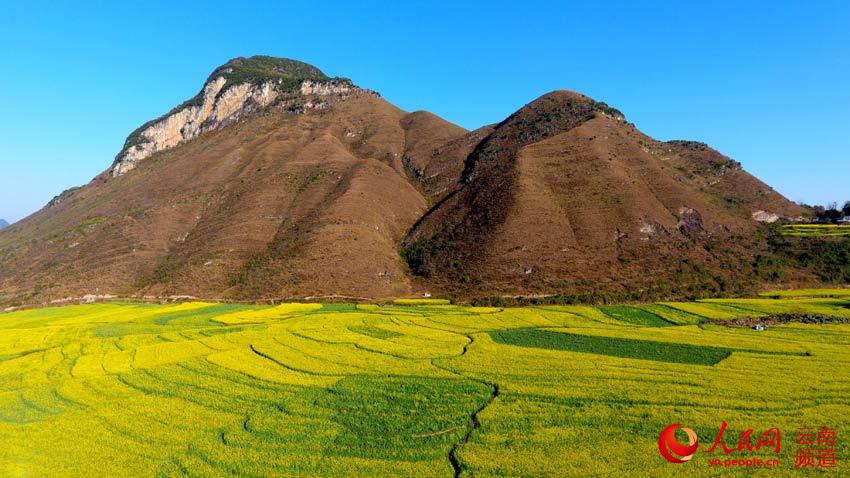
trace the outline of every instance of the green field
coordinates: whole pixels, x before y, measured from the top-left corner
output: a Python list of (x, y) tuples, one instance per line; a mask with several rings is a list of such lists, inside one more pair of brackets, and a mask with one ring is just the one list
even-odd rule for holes
[(843, 288), (841, 289), (796, 289), (788, 290), (768, 291), (760, 293), (759, 295), (764, 297), (779, 298), (822, 298), (826, 297), (843, 298), (850, 298), (850, 288)]
[[(850, 325), (786, 323), (761, 331), (722, 324), (734, 318), (806, 313), (850, 319), (850, 295), (771, 293), (790, 297), (722, 300), (612, 307), (556, 306), (499, 309), (452, 306), (439, 301), (403, 301), (392, 305), (304, 304), (261, 306), (200, 303), (170, 304), (94, 304), (0, 313), (0, 477), (344, 476), (703, 476), (768, 474), (772, 476), (847, 476), (850, 470), (844, 461), (850, 440)], [(726, 458), (699, 451), (689, 463), (674, 465), (663, 460), (656, 447), (660, 430), (674, 422), (696, 430), (702, 451), (710, 446), (723, 419), (729, 424), (726, 443), (735, 446), (738, 432), (780, 427), (783, 439), (779, 470), (709, 468), (708, 458)], [(799, 427), (837, 428), (837, 469), (824, 473), (794, 469), (795, 433)], [(732, 458), (776, 457), (765, 449)]]
[(835, 237), (850, 236), (850, 224), (788, 224), (781, 227), (781, 231), (783, 235), (807, 237)]

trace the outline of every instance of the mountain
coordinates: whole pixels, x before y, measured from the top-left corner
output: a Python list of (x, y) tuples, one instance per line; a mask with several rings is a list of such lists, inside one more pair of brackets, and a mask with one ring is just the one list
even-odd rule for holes
[(9, 226), (9, 224), (6, 220), (2, 219), (0, 219), (0, 229), (2, 229), (8, 226)]
[(424, 111), (407, 113), (347, 79), (330, 77), (308, 63), (270, 57), (235, 58), (213, 71), (196, 96), (131, 133), (112, 164), (88, 184), (57, 195), (45, 208), (0, 233), (0, 302), (44, 301), (89, 294), (166, 296), (179, 295), (245, 300), (338, 296), (376, 298), (403, 296), (429, 291), (463, 297), (506, 294), (548, 294), (673, 284), (687, 275), (688, 283), (753, 281), (750, 262), (755, 256), (750, 239), (763, 221), (804, 214), (802, 210), (741, 169), (739, 164), (699, 142), (659, 142), (639, 132), (619, 111), (582, 95), (561, 90), (542, 96), (500, 123), (469, 131)]
[[(444, 164), (430, 152), (442, 148), (460, 157), (474, 146), (474, 140), (465, 141), (467, 131), (428, 113), (406, 113), (373, 93), (299, 62), (258, 57), (233, 60), (215, 70), (196, 97), (131, 133), (112, 165), (89, 184), (58, 195), (46, 207), (0, 237), (0, 290), (11, 296), (58, 298), (90, 293), (165, 295), (177, 294), (244, 299), (335, 295), (382, 297), (413, 294), (407, 269), (397, 249), (414, 222), (427, 210), (429, 197), (438, 197), (440, 188), (458, 181), (459, 164)], [(406, 161), (428, 174), (418, 179), (409, 177)]]
[(739, 271), (749, 241), (740, 239), (752, 234), (760, 221), (774, 221), (780, 217), (800, 217), (805, 211), (741, 169), (741, 165), (701, 143), (681, 141), (658, 142), (640, 132), (618, 111), (578, 93), (556, 91), (534, 100), (501, 123), (468, 155), (458, 188), (420, 219), (404, 242), (404, 251), (412, 270), (446, 293), (463, 284), (463, 289), (478, 293), (546, 294), (569, 288), (586, 292), (634, 287), (668, 287), (672, 280), (681, 286), (716, 277), (744, 280), (749, 271)]

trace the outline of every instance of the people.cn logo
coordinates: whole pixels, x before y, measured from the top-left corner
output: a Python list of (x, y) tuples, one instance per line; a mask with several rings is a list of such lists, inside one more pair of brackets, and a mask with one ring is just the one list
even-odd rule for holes
[[(696, 434), (691, 428), (681, 427), (681, 423), (674, 423), (665, 428), (660, 434), (658, 441), (658, 447), (661, 454), (668, 461), (674, 463), (684, 463), (690, 460), (694, 455), (698, 447), (698, 439)], [(688, 445), (683, 445), (677, 439), (674, 432), (680, 428), (688, 436)]]

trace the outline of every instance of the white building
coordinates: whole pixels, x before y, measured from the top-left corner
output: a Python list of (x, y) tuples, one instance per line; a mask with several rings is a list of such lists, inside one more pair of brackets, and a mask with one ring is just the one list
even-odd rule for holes
[(838, 221), (838, 223), (846, 224), (850, 224), (850, 215), (842, 217)]

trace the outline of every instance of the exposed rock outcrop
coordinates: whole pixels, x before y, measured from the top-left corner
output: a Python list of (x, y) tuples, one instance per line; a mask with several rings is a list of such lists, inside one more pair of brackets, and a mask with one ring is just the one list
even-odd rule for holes
[(702, 216), (698, 210), (684, 206), (681, 206), (678, 211), (678, 220), (677, 227), (682, 234), (689, 237), (697, 236), (703, 233), (704, 231)]
[(761, 210), (752, 212), (752, 218), (756, 221), (760, 222), (773, 223), (780, 219), (780, 215)]
[(752, 219), (758, 222), (769, 223), (774, 223), (780, 220), (795, 222), (809, 222), (809, 219), (801, 215), (782, 215), (772, 212), (761, 210), (757, 210), (752, 213)]

